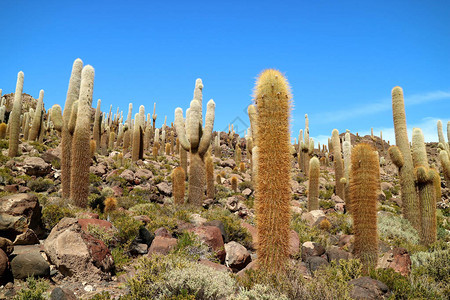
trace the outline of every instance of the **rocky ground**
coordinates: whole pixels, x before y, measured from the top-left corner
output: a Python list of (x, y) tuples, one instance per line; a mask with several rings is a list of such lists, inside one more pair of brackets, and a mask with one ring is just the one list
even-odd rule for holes
[[(171, 171), (180, 164), (178, 154), (162, 154), (155, 158), (147, 152), (143, 161), (131, 164), (130, 153), (118, 160), (119, 149), (111, 149), (103, 155), (97, 154), (92, 162), (90, 178), (91, 190), (88, 209), (77, 208), (61, 198), (60, 162), (61, 152), (57, 135), (43, 143), (23, 142), (19, 146), (21, 155), (13, 159), (7, 158), (7, 141), (0, 141), (2, 152), (0, 156), (0, 277), (1, 281), (0, 299), (119, 299), (152, 299), (159, 294), (164, 299), (339, 299), (352, 298), (379, 299), (391, 297), (395, 299), (421, 298), (446, 299), (450, 292), (449, 268), (444, 262), (449, 260), (450, 224), (449, 189), (442, 179), (442, 199), (438, 204), (438, 242), (428, 249), (420, 245), (418, 234), (401, 216), (401, 199), (397, 170), (386, 155), (388, 145), (377, 138), (352, 136), (352, 145), (364, 141), (376, 145), (381, 157), (378, 223), (379, 237), (379, 269), (363, 276), (360, 263), (352, 257), (352, 219), (345, 211), (344, 201), (334, 194), (334, 170), (331, 164), (321, 166), (320, 189), (320, 210), (306, 212), (308, 178), (299, 169), (296, 158), (292, 157), (292, 230), (290, 236), (291, 264), (286, 278), (269, 280), (254, 270), (258, 242), (255, 229), (254, 191), (244, 140), (227, 141), (227, 134), (221, 133), (222, 158), (214, 156), (214, 171), (217, 178), (215, 199), (205, 199), (202, 207), (173, 204)], [(240, 170), (234, 159), (234, 145), (237, 141), (242, 145), (244, 168)], [(435, 144), (427, 144), (430, 163), (440, 167)], [(234, 175), (238, 181), (237, 191), (231, 190), (231, 179)], [(105, 199), (118, 204), (105, 207)], [(316, 150), (316, 155), (325, 156)]]

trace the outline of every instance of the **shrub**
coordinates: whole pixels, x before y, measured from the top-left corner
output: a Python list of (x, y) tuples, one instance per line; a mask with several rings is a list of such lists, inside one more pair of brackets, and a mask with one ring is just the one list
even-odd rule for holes
[(94, 237), (104, 242), (107, 247), (110, 247), (115, 245), (116, 244), (115, 231), (111, 229), (107, 229), (101, 226), (93, 224), (88, 224), (88, 228), (87, 229), (90, 234)]
[(125, 270), (122, 268), (130, 263), (130, 259), (128, 255), (125, 252), (122, 246), (118, 246), (120, 247), (116, 247), (111, 250), (111, 254), (113, 258), (116, 270), (116, 275), (118, 275)]
[(126, 214), (115, 211), (115, 212), (111, 213), (112, 221), (113, 225), (118, 229), (117, 236), (119, 242), (124, 243), (129, 243), (133, 241), (137, 237), (139, 233), (139, 229), (143, 224), (139, 221), (134, 219), (133, 217)]
[(297, 232), (300, 240), (300, 245), (305, 242), (309, 241), (316, 242), (320, 244), (326, 248), (328, 235), (316, 227), (310, 227), (306, 222), (302, 220), (300, 215), (294, 215), (291, 221), (291, 228)]
[(59, 204), (47, 204), (42, 210), (42, 221), (46, 229), (50, 230), (55, 226), (56, 226), (61, 219), (65, 217), (75, 217), (75, 211), (67, 207), (65, 207)]
[(415, 252), (422, 247), (418, 245), (419, 243), (419, 236), (416, 230), (411, 225), (408, 220), (402, 218), (391, 213), (383, 212), (382, 214), (381, 211), (378, 215), (378, 230), (380, 238), (398, 247), (403, 247), (407, 249), (410, 253)]
[(286, 295), (282, 294), (266, 285), (260, 284), (255, 284), (251, 289), (247, 290), (248, 289), (243, 289), (238, 295), (230, 297), (230, 300), (289, 300)]
[(43, 294), (50, 286), (48, 282), (44, 279), (35, 279), (32, 277), (28, 277), (26, 280), (26, 286), (22, 288), (19, 290), (14, 298), (16, 300), (45, 300), (46, 298)]
[(204, 259), (208, 259), (208, 260), (213, 258), (213, 254), (209, 251), (209, 247), (201, 241), (197, 235), (191, 232), (185, 232), (178, 236), (177, 244), (174, 249), (174, 253), (177, 253), (185, 256), (189, 256), (193, 260)]
[(252, 191), (253, 189), (253, 185), (251, 181), (244, 181), (240, 183), (239, 182), (238, 186), (241, 191), (242, 191), (247, 188), (251, 189)]
[(45, 179), (41, 177), (39, 177), (35, 179), (31, 179), (27, 184), (27, 188), (28, 186), (32, 191), (37, 192), (42, 192), (46, 191), (55, 185), (51, 179)]
[(1, 168), (0, 169), (0, 184), (6, 185), (15, 183), (14, 182), (14, 178), (11, 173), (12, 173), (10, 169), (5, 167)]

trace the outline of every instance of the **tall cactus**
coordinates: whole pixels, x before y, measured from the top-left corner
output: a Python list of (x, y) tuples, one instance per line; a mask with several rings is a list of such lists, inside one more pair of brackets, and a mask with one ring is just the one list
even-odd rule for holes
[(378, 260), (377, 212), (377, 192), (379, 188), (380, 181), (379, 174), (379, 165), (378, 156), (372, 146), (364, 143), (360, 143), (353, 148), (351, 159), (350, 191), (349, 195), (351, 199), (351, 209), (354, 222), (354, 231), (355, 235), (354, 248), (354, 254), (360, 258), (366, 270), (370, 267), (375, 267)]
[(256, 180), (256, 204), (258, 239), (259, 243), (257, 251), (259, 268), (272, 273), (284, 269), (289, 253), (290, 213), (291, 188), (290, 183), (290, 168), (291, 152), (289, 122), (291, 106), (291, 95), (289, 85), (285, 77), (277, 70), (269, 69), (262, 72), (257, 79), (254, 96), (258, 114), (256, 119), (257, 125), (257, 137), (256, 142), (258, 149), (256, 155), (258, 172)]
[(319, 184), (320, 166), (320, 162), (318, 158), (314, 157), (310, 159), (309, 167), (309, 171), (308, 194), (308, 211), (317, 210), (319, 209), (319, 203), (318, 199), (319, 193)]
[(175, 111), (175, 125), (180, 144), (183, 149), (190, 152), (189, 182), (188, 195), (188, 202), (197, 205), (201, 205), (202, 203), (205, 190), (205, 172), (204, 157), (210, 145), (212, 136), (212, 131), (214, 124), (215, 104), (212, 99), (208, 102), (204, 128), (202, 128), (201, 105), (199, 101), (194, 99), (190, 104), (190, 110), (187, 119), (189, 118), (187, 130), (185, 129), (182, 109), (178, 107)]
[(37, 101), (36, 109), (31, 128), (28, 136), (28, 140), (33, 141), (34, 141), (38, 138), (39, 132), (43, 122), (43, 116), (42, 112), (43, 108), (43, 100), (44, 92), (42, 89), (39, 94), (38, 103)]
[(402, 199), (403, 216), (420, 232), (421, 228), (419, 218), (419, 201), (415, 186), (415, 178), (413, 170), (413, 163), (408, 139), (404, 103), (402, 88), (397, 86), (392, 89), (392, 102), (394, 126), (395, 132), (396, 144), (401, 152), (404, 161), (403, 166), (397, 166), (399, 170)]
[(214, 199), (215, 195), (214, 173), (214, 166), (213, 161), (211, 155), (207, 155), (206, 160), (205, 158), (206, 174), (206, 182), (207, 188), (206, 190), (207, 194), (207, 198)]
[(141, 123), (140, 125), (141, 119), (139, 115), (140, 114), (135, 114), (135, 118), (134, 120), (135, 122), (133, 136), (132, 155), (132, 160), (133, 162), (139, 160), (140, 156), (140, 152), (141, 142)]
[[(73, 103), (78, 100), (80, 91), (80, 86), (83, 63), (81, 59), (76, 59), (73, 64), (71, 76), (70, 77), (68, 90), (63, 113), (63, 126), (61, 134), (62, 138), (61, 142), (62, 146), (61, 157), (61, 176), (62, 194), (63, 198), (70, 198), (71, 167), (71, 157), (73, 133), (75, 126), (75, 119), (73, 123), (73, 130), (69, 131), (69, 125), (72, 115)], [(76, 111), (73, 113), (77, 113), (77, 109)]]
[(340, 141), (339, 132), (336, 128), (332, 132), (332, 136), (331, 140), (333, 151), (334, 161), (335, 173), (336, 191), (336, 195), (340, 197), (340, 198), (344, 200), (345, 198), (344, 189), (344, 185), (341, 181), (341, 178), (345, 177), (344, 176), (343, 167), (343, 163), (341, 151), (341, 145)]
[(182, 167), (178, 166), (180, 167), (175, 168), (173, 172), (172, 173), (173, 193), (174, 197), (174, 203), (179, 205), (184, 203), (185, 189), (185, 173)]
[(96, 151), (100, 145), (101, 134), (100, 133), (102, 119), (101, 108), (101, 99), (98, 99), (95, 113), (93, 131), (93, 139), (96, 143)]
[(54, 129), (60, 132), (62, 131), (63, 123), (62, 114), (62, 110), (60, 106), (61, 105), (56, 104), (52, 106), (51, 113), (51, 117), (54, 127)]
[(18, 150), (20, 129), (20, 120), (22, 105), (22, 95), (23, 89), (24, 75), (21, 70), (18, 74), (15, 93), (14, 98), (13, 108), (11, 112), (8, 124), (9, 124), (9, 142), (8, 157), (14, 157), (18, 154)]
[(436, 241), (437, 230), (436, 227), (436, 191), (434, 183), (435, 179), (438, 175), (434, 169), (429, 168), (423, 134), (420, 128), (414, 128), (412, 138), (412, 155), (415, 169), (414, 170), (417, 181), (417, 186), (419, 194), (421, 228), (420, 235), (422, 244), (429, 245)]
[(449, 152), (449, 146), (445, 139), (443, 132), (443, 128), (442, 121), (440, 120), (437, 121), (437, 125), (438, 137), (439, 143), (441, 143), (446, 151)]
[(81, 76), (80, 92), (77, 119), (73, 136), (72, 150), (71, 179), (71, 186), (76, 188), (71, 189), (70, 197), (76, 206), (86, 207), (89, 193), (89, 169), (91, 160), (90, 153), (90, 124), (91, 126), (90, 109), (92, 104), (92, 100), (94, 80), (94, 68), (88, 65), (83, 68)]
[(450, 187), (450, 161), (448, 152), (444, 150), (441, 150), (439, 154), (441, 165), (445, 180), (446, 180), (448, 186)]

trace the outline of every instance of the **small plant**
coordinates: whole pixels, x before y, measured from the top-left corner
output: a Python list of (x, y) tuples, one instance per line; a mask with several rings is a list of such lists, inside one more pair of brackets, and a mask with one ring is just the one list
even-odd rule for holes
[(33, 191), (38, 192), (42, 192), (46, 191), (55, 185), (51, 179), (45, 179), (41, 177), (38, 177), (38, 178), (30, 180), (27, 184), (27, 188), (28, 187)]
[(14, 300), (45, 300), (44, 294), (50, 287), (49, 283), (44, 279), (35, 279), (32, 277), (28, 277), (26, 280), (26, 286), (19, 290), (14, 298)]
[(75, 212), (74, 210), (64, 206), (55, 204), (50, 204), (45, 206), (42, 210), (42, 221), (46, 229), (50, 230), (55, 226), (56, 226), (61, 219), (65, 217), (75, 217)]

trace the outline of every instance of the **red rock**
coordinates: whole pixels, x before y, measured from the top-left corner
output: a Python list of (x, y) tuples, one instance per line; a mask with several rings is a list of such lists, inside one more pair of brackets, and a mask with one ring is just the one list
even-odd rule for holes
[(225, 255), (224, 244), (221, 232), (219, 228), (214, 226), (200, 226), (190, 230), (195, 233), (200, 239), (202, 241), (212, 249), (216, 254), (222, 263), (225, 259)]
[(78, 223), (83, 231), (88, 232), (88, 226), (91, 225), (95, 225), (101, 227), (105, 229), (110, 229), (112, 228), (112, 224), (109, 222), (105, 220), (95, 219), (78, 219)]
[(166, 228), (162, 227), (161, 227), (157, 229), (156, 229), (154, 233), (155, 233), (155, 236), (165, 237), (168, 238), (172, 238), (172, 236)]
[(258, 266), (256, 260), (255, 260), (251, 262), (246, 266), (246, 267), (237, 273), (237, 276), (241, 277), (244, 276), (246, 271), (255, 270), (259, 267)]
[(378, 268), (392, 268), (395, 272), (399, 273), (404, 276), (408, 276), (411, 271), (411, 260), (409, 254), (406, 249), (402, 248), (395, 248), (387, 252), (381, 257), (378, 263)]
[(95, 266), (105, 272), (108, 272), (112, 270), (114, 266), (114, 262), (111, 254), (108, 248), (103, 241), (99, 240), (88, 234), (84, 234), (83, 237), (92, 259)]
[(150, 256), (155, 253), (164, 254), (162, 255), (167, 255), (170, 251), (177, 243), (177, 239), (173, 238), (166, 237), (160, 236), (156, 236), (153, 241), (148, 251), (148, 255)]
[(224, 271), (228, 272), (231, 270), (224, 265), (223, 265), (216, 263), (212, 262), (208, 260), (201, 259), (198, 263), (204, 265), (208, 266), (218, 271)]
[(251, 260), (250, 254), (245, 247), (238, 243), (234, 241), (233, 241), (226, 244), (225, 243), (226, 256), (226, 260), (225, 258), (226, 265), (232, 269), (233, 271), (237, 271), (241, 270), (252, 261)]
[(13, 193), (17, 193), (18, 191), (18, 186), (17, 184), (13, 184), (11, 185), (7, 185), (4, 187), (4, 191), (6, 192)]
[(252, 238), (252, 247), (255, 251), (257, 249), (258, 241), (257, 229), (252, 225), (245, 222), (242, 222), (241, 225), (243, 227), (249, 232)]
[(123, 195), (123, 191), (122, 187), (118, 186), (113, 186), (111, 189), (113, 190), (115, 198), (116, 197), (121, 197)]
[(289, 252), (291, 257), (292, 257), (296, 256), (299, 252), (300, 248), (300, 241), (297, 233), (295, 230), (291, 230), (290, 234), (289, 247)]
[(0, 279), (1, 277), (2, 279), (3, 275), (8, 268), (9, 264), (9, 261), (7, 256), (5, 252), (1, 249), (0, 250)]

